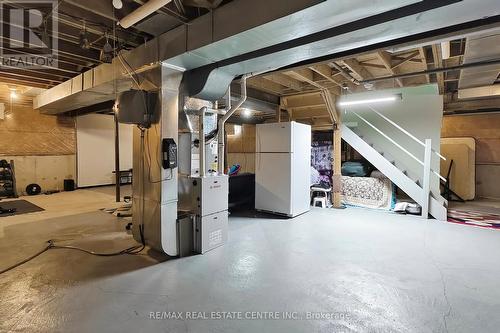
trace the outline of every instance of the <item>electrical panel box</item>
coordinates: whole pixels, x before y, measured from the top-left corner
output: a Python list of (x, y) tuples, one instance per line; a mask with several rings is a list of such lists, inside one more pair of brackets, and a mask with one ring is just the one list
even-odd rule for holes
[(217, 213), (205, 216), (196, 216), (194, 227), (194, 248), (195, 252), (203, 254), (226, 243), (228, 238), (228, 211), (223, 211)]

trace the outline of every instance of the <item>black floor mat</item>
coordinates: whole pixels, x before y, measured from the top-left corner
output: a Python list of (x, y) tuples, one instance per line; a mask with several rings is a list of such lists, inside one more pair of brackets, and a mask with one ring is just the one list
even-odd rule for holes
[[(12, 201), (0, 201), (0, 218), (1, 217), (17, 215), (42, 211), (44, 211), (44, 209), (25, 200), (14, 200)], [(1, 213), (4, 210), (9, 210), (14, 209), (16, 211), (12, 212)]]

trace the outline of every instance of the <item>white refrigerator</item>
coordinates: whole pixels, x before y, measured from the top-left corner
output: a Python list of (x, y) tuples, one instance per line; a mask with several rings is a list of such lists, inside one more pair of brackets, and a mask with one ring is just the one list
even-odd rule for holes
[(311, 126), (295, 122), (283, 122), (279, 123), (258, 124), (256, 128), (256, 151), (255, 206), (256, 210), (269, 212), (294, 217), (310, 210), (310, 178), (311, 144)]

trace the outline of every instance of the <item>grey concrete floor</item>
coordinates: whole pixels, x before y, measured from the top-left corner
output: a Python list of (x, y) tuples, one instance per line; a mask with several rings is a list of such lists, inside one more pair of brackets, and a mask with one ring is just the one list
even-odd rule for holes
[[(293, 220), (231, 216), (229, 243), (207, 254), (171, 260), (153, 252), (144, 255), (103, 258), (65, 250), (52, 250), (16, 269), (0, 276), (0, 332), (447, 332), (498, 332), (500, 325), (500, 232), (492, 230), (358, 209), (330, 210), (318, 208)], [(123, 230), (125, 222), (100, 211), (8, 226), (0, 240), (0, 267), (4, 267), (42, 247), (44, 239), (55, 238), (62, 242), (101, 251), (121, 249), (133, 242)], [(278, 320), (226, 319), (186, 319), (187, 312), (203, 312), (199, 316), (222, 316), (224, 311), (237, 311), (242, 317), (264, 316), (266, 312), (277, 312)], [(181, 312), (182, 319), (164, 319), (162, 312)], [(283, 320), (283, 311), (295, 319)], [(324, 318), (306, 319), (310, 313)]]

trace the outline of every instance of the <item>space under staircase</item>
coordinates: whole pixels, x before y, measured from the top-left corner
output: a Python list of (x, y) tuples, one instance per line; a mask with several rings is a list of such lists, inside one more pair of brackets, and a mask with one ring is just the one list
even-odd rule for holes
[(393, 158), (389, 152), (385, 152), (369, 141), (369, 137), (365, 139), (362, 133), (355, 133), (356, 126), (351, 123), (342, 123), (341, 128), (342, 138), (376, 168), (385, 175), (397, 186), (411, 198), (422, 207), (422, 217), (428, 218), (429, 214), (438, 220), (446, 221), (447, 217), (447, 201), (438, 194), (432, 192), (430, 188), (431, 177), (436, 177), (440, 179), (445, 180), (439, 173), (431, 168), (431, 159), (433, 154), (444, 160), (444, 157), (432, 149), (432, 142), (429, 138), (424, 141), (420, 140), (385, 116), (374, 109), (371, 109), (375, 114), (424, 147), (425, 151), (423, 161), (414, 155), (416, 155), (403, 146), (401, 142), (397, 142), (388, 135), (371, 123), (364, 117), (353, 111), (350, 111), (357, 119), (370, 127), (376, 135), (384, 137), (384, 139), (391, 143), (394, 149), (399, 149), (416, 161), (421, 167), (421, 173), (418, 175), (406, 169), (404, 165)]

